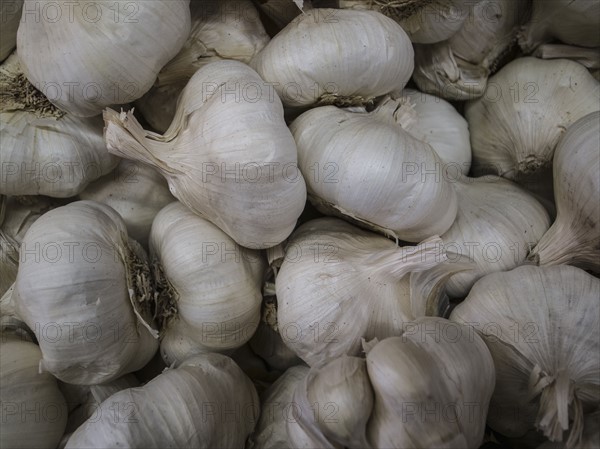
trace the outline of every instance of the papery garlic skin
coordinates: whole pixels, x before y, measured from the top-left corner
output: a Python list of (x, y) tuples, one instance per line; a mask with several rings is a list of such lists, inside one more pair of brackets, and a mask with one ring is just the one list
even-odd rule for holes
[[(207, 354), (190, 358), (176, 368), (167, 370), (140, 388), (130, 388), (115, 394), (102, 403), (98, 419), (90, 419), (75, 432), (66, 445), (67, 449), (127, 447), (162, 448), (171, 447), (195, 449), (226, 448), (243, 449), (246, 438), (252, 432), (260, 412), (258, 397), (253, 385), (236, 364), (228, 357), (218, 354)], [(115, 420), (110, 408), (114, 402), (123, 407), (130, 406), (127, 410), (132, 419)], [(226, 418), (228, 411), (235, 411), (237, 415)]]
[(27, 449), (54, 449), (58, 444), (64, 431), (67, 421), (68, 410), (65, 399), (58, 388), (56, 380), (50, 373), (38, 371), (39, 361), (42, 355), (37, 345), (13, 335), (2, 332), (0, 346), (2, 355), (0, 365), (0, 401), (2, 405), (2, 432), (0, 432), (0, 446), (4, 448)]
[(532, 53), (539, 45), (557, 40), (567, 44), (585, 47), (600, 47), (600, 37), (597, 32), (597, 26), (600, 19), (600, 4), (594, 1), (582, 0), (532, 0), (533, 12), (531, 21), (524, 28), (519, 40), (519, 44), (525, 53)]
[(470, 128), (473, 157), (473, 173), (477, 176), (488, 173), (496, 174), (514, 180), (532, 174), (551, 165), (556, 145), (567, 127), (585, 115), (600, 109), (600, 85), (581, 64), (567, 60), (543, 60), (527, 57), (514, 60), (490, 78), (486, 92), (483, 97), (466, 104), (465, 114)]
[(7, 58), (14, 49), (16, 45), (17, 35), (17, 31), (19, 26), (23, 4), (23, 0), (3, 0), (0, 3), (0, 23), (2, 23), (2, 27), (0, 33), (0, 62)]
[(161, 69), (154, 86), (141, 98), (136, 102), (136, 106), (151, 126), (159, 132), (165, 132), (174, 118), (179, 95), (189, 80), (198, 69), (210, 63), (224, 59), (233, 59), (246, 63), (267, 44), (270, 38), (266, 33), (256, 9), (250, 0), (190, 0), (191, 18), (191, 31), (181, 51)]
[(56, 109), (42, 94), (34, 89), (22, 73), (23, 66), (20, 57), (14, 53), (0, 66), (0, 106), (0, 138), (2, 142), (0, 149), (0, 156), (3, 166), (2, 179), (0, 183), (0, 194), (9, 195), (43, 195), (61, 198), (75, 196), (85, 188), (88, 183), (110, 172), (118, 164), (118, 158), (108, 153), (103, 138), (103, 121), (99, 118), (79, 118)]
[(415, 69), (413, 78), (421, 90), (452, 100), (472, 100), (484, 94), (488, 76), (498, 68), (507, 54), (516, 43), (516, 37), (520, 27), (529, 16), (529, 2), (510, 0), (483, 0), (473, 6), (468, 19), (464, 21), (460, 30), (447, 40), (430, 45), (415, 45)]
[(508, 271), (524, 263), (531, 248), (536, 245), (550, 226), (550, 218), (543, 206), (525, 190), (508, 180), (493, 175), (479, 178), (463, 178), (453, 184), (458, 196), (458, 212), (456, 220), (450, 229), (441, 236), (450, 260), (458, 261), (463, 257), (470, 259), (475, 263), (474, 269), (452, 275), (446, 284), (446, 290), (451, 298), (464, 298), (477, 280), (487, 274), (498, 271)]
[(288, 368), (271, 386), (261, 397), (262, 411), (261, 415), (254, 432), (248, 440), (247, 449), (278, 449), (291, 447), (291, 443), (289, 439), (286, 426), (289, 421), (293, 420), (291, 409), (294, 407), (293, 402), (293, 395), (296, 388), (300, 381), (305, 378), (309, 371), (308, 367), (303, 365), (299, 365)]
[(442, 161), (444, 170), (447, 174), (446, 179), (454, 180), (462, 174), (468, 175), (471, 165), (471, 150), (468, 123), (451, 104), (441, 98), (411, 89), (406, 89), (402, 91), (403, 97), (408, 98), (416, 116), (407, 124), (402, 127), (417, 139), (430, 145)]
[(24, 11), (43, 11), (53, 9), (59, 17), (55, 19), (43, 17), (37, 20), (23, 20), (18, 30), (17, 43), (27, 78), (35, 86), (45, 86), (48, 82), (58, 85), (57, 92), (48, 95), (51, 102), (61, 109), (76, 116), (87, 117), (98, 115), (106, 106), (131, 102), (149, 90), (161, 68), (181, 49), (190, 31), (190, 17), (189, 0), (167, 0), (133, 3), (123, 0), (97, 0), (92, 9), (79, 4), (69, 5), (68, 1), (24, 0)]
[(563, 432), (572, 429), (567, 441), (567, 447), (576, 447), (582, 432), (584, 415), (596, 408), (600, 400), (600, 329), (598, 325), (600, 280), (580, 269), (566, 265), (552, 267), (521, 266), (509, 272), (493, 273), (484, 277), (475, 284), (466, 300), (454, 309), (450, 318), (454, 321), (471, 325), (485, 341), (493, 357), (497, 375), (496, 387), (490, 404), (488, 426), (507, 437), (518, 437), (536, 428), (552, 441), (563, 441)]
[(426, 317), (407, 324), (403, 336), (388, 338), (375, 344), (367, 353), (367, 368), (375, 396), (375, 406), (369, 425), (369, 440), (372, 447), (398, 448), (417, 447), (454, 448), (479, 448), (483, 441), (486, 415), (494, 387), (495, 377), (493, 360), (482, 339), (466, 326), (461, 326), (442, 318)]
[(557, 209), (557, 216), (555, 221), (530, 254), (529, 259), (542, 266), (549, 265), (569, 264), (600, 273), (600, 206), (598, 199), (600, 192), (600, 180), (598, 176), (600, 169), (600, 158), (598, 152), (600, 144), (600, 112), (595, 112), (580, 119), (570, 126), (560, 141), (555, 152), (553, 168), (554, 192)]
[(412, 0), (391, 1), (387, 0), (339, 0), (339, 6), (343, 8), (362, 9), (367, 8), (376, 10), (397, 21), (408, 34), (413, 43), (433, 43), (446, 40), (459, 31), (464, 22), (470, 17), (471, 10), (480, 0), (471, 1), (467, 0), (434, 0), (430, 1)]
[(440, 238), (434, 237), (416, 246), (399, 248), (392, 241), (373, 233), (363, 231), (339, 219), (323, 218), (304, 223), (290, 238), (286, 247), (286, 255), (276, 280), (278, 330), (285, 344), (310, 366), (316, 366), (343, 355), (358, 356), (361, 352), (361, 339), (383, 338), (400, 334), (404, 324), (418, 316), (444, 314), (447, 305), (438, 290), (440, 283), (450, 274), (442, 264), (446, 259)]
[[(349, 218), (369, 228), (405, 241), (418, 242), (436, 234), (442, 234), (450, 228), (456, 216), (457, 209), (456, 194), (444, 172), (444, 165), (431, 146), (415, 137), (421, 135), (418, 130), (413, 137), (410, 124), (415, 112), (405, 99), (395, 100), (387, 98), (372, 112), (366, 113), (349, 111), (330, 106), (311, 109), (300, 116), (289, 126), (297, 143), (299, 166), (307, 183), (309, 199), (321, 212)], [(409, 116), (408, 125), (403, 125), (405, 112)]]
[(168, 317), (161, 345), (161, 354), (168, 365), (199, 353), (211, 351), (223, 351), (240, 347), (250, 339), (258, 326), (262, 297), (261, 290), (266, 264), (259, 252), (240, 247), (222, 231), (210, 222), (194, 214), (179, 202), (174, 202), (161, 210), (155, 218), (150, 235), (151, 256), (159, 263), (170, 288), (169, 294), (172, 298), (162, 298), (166, 303), (158, 307), (164, 309), (171, 301), (178, 312), (172, 317)]
[(210, 64), (197, 71), (181, 94), (176, 117), (164, 136), (144, 130), (130, 112), (119, 114), (111, 110), (105, 111), (105, 138), (110, 152), (129, 159), (142, 161), (158, 169), (167, 179), (171, 193), (180, 201), (197, 214), (211, 221), (241, 245), (249, 248), (262, 249), (277, 245), (291, 233), (305, 205), (306, 189), (304, 180), (297, 167), (297, 151), (295, 142), (284, 121), (282, 103), (253, 69), (238, 61), (225, 60)]
[(384, 94), (401, 91), (412, 75), (414, 53), (409, 38), (398, 24), (376, 11), (358, 11), (322, 8), (314, 8), (300, 15), (275, 36), (250, 63), (264, 80), (270, 82), (286, 107), (297, 107), (318, 104), (360, 105)]
[(146, 247), (152, 223), (156, 215), (163, 207), (176, 200), (170, 193), (165, 179), (153, 168), (141, 163), (122, 159), (116, 169), (111, 173), (90, 184), (84, 191), (79, 194), (79, 198), (83, 200), (92, 200), (106, 204), (118, 212), (125, 222), (129, 236)]
[(135, 241), (128, 239), (125, 225), (117, 212), (105, 205), (89, 201), (78, 201), (46, 213), (31, 225), (21, 244), (21, 258), (14, 291), (17, 313), (36, 334), (43, 356), (39, 367), (67, 383), (91, 385), (109, 381), (141, 368), (150, 360), (158, 348), (157, 333), (150, 326), (149, 303), (152, 299), (148, 284), (149, 271), (143, 250)]

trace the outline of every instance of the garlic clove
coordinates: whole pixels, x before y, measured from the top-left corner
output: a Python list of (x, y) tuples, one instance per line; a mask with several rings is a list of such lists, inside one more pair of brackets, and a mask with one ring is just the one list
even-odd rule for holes
[(600, 160), (598, 153), (600, 130), (600, 112), (594, 112), (583, 117), (570, 126), (558, 144), (554, 157), (554, 188), (557, 210), (556, 220), (531, 252), (529, 259), (540, 265), (550, 265), (569, 264), (600, 273), (600, 206), (598, 202), (598, 196), (600, 192), (600, 181), (597, 176), (600, 171)]

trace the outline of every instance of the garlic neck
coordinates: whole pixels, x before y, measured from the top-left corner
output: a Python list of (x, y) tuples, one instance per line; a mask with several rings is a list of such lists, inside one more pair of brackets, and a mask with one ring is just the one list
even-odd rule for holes
[(409, 97), (402, 97), (398, 99), (394, 99), (388, 96), (381, 102), (373, 112), (374, 116), (383, 120), (389, 123), (400, 125), (404, 130), (408, 131), (417, 121), (418, 115), (414, 107), (410, 102)]

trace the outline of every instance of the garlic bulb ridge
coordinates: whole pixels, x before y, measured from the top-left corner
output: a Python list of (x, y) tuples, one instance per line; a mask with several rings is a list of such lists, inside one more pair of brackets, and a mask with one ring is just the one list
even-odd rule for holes
[(196, 72), (182, 93), (174, 120), (164, 135), (144, 130), (131, 112), (119, 114), (109, 109), (105, 111), (105, 138), (110, 152), (128, 159), (138, 160), (154, 167), (166, 177), (172, 194), (191, 210), (214, 223), (241, 245), (252, 248), (266, 248), (278, 244), (290, 234), (304, 207), (306, 196), (305, 182), (297, 167), (297, 152), (294, 140), (284, 121), (282, 105), (277, 96), (249, 66), (237, 61), (224, 60), (207, 65)]
[[(133, 3), (126, 0), (98, 0), (90, 7), (65, 1), (24, 0), (24, 11), (37, 11), (37, 19), (23, 20), (18, 29), (17, 42), (26, 76), (33, 85), (41, 89), (51, 83), (54, 87), (50, 101), (62, 110), (77, 116), (86, 117), (98, 115), (106, 106), (131, 102), (149, 90), (162, 66), (175, 56), (185, 42), (190, 30), (190, 17), (189, 0), (154, 1)], [(47, 17), (41, 16), (40, 11), (50, 11)]]
[(550, 265), (569, 264), (600, 273), (600, 206), (598, 200), (600, 193), (600, 181), (598, 177), (600, 170), (600, 158), (598, 151), (600, 144), (600, 112), (594, 112), (583, 117), (570, 126), (558, 144), (554, 157), (553, 171), (554, 175), (554, 191), (557, 209), (557, 217), (551, 228), (543, 236), (528, 258), (540, 265)]

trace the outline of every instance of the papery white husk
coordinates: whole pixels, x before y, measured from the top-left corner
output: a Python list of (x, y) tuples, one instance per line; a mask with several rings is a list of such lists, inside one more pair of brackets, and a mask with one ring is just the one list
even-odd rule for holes
[(246, 63), (267, 44), (270, 38), (265, 31), (256, 9), (250, 0), (191, 0), (191, 32), (180, 52), (162, 68), (153, 87), (141, 98), (136, 102), (136, 106), (151, 126), (159, 132), (166, 132), (175, 115), (178, 97), (188, 81), (198, 69), (207, 64), (224, 59), (233, 59)]
[(467, 121), (461, 116), (451, 104), (441, 98), (411, 89), (405, 89), (402, 93), (404, 98), (408, 98), (416, 116), (402, 127), (417, 139), (430, 145), (444, 164), (443, 168), (449, 178), (456, 177), (460, 174), (468, 175), (471, 165), (471, 151), (469, 130)]
[(159, 303), (159, 309), (165, 325), (162, 330), (161, 354), (168, 365), (175, 361), (179, 362), (191, 355), (209, 351), (223, 351), (240, 347), (251, 338), (259, 322), (262, 297), (261, 290), (266, 264), (260, 252), (241, 247), (216, 226), (191, 212), (180, 203), (175, 202), (162, 209), (155, 218), (150, 235), (151, 256), (159, 264), (168, 287)]
[(554, 191), (557, 209), (557, 216), (555, 221), (528, 257), (540, 265), (548, 265), (569, 264), (600, 273), (600, 205), (598, 199), (600, 195), (600, 156), (598, 152), (600, 145), (600, 112), (595, 112), (580, 119), (569, 127), (557, 147), (554, 157)]
[(18, 27), (20, 22), (23, 3), (23, 0), (3, 0), (0, 3), (0, 22), (2, 26), (0, 30), (0, 61), (2, 61), (10, 55), (16, 45)]
[[(600, 445), (600, 428), (598, 424), (600, 421), (600, 411), (598, 411), (593, 413), (586, 415), (584, 419), (584, 428), (582, 436), (577, 449), (597, 449)], [(551, 442), (547, 441), (535, 449), (568, 449), (564, 442)]]
[(473, 158), (473, 174), (477, 176), (487, 173), (497, 174), (514, 180), (532, 174), (551, 165), (556, 145), (567, 127), (585, 115), (600, 109), (600, 85), (581, 64), (567, 60), (543, 60), (527, 57), (514, 60), (490, 78), (486, 92), (482, 98), (467, 103), (465, 113), (469, 125)]
[(0, 193), (7, 195), (43, 195), (64, 198), (79, 194), (92, 181), (110, 172), (118, 164), (118, 158), (108, 153), (103, 138), (103, 122), (101, 118), (82, 118), (60, 111), (29, 83), (23, 74), (21, 61), (15, 52), (0, 66), (0, 139), (2, 143), (0, 150), (0, 156), (3, 166), (2, 182), (0, 184)]
[(302, 365), (288, 368), (279, 379), (271, 385), (267, 391), (261, 395), (261, 404), (262, 412), (254, 432), (248, 440), (247, 449), (279, 449), (291, 447), (291, 443), (288, 437), (287, 430), (287, 423), (294, 420), (292, 410), (296, 407), (293, 402), (293, 395), (297, 385), (309, 373), (309, 367)]
[(141, 163), (122, 159), (116, 169), (111, 173), (90, 184), (84, 191), (79, 194), (79, 198), (83, 200), (91, 200), (103, 203), (111, 207), (120, 214), (126, 224), (128, 235), (146, 248), (151, 226), (156, 214), (164, 207), (175, 200), (171, 194), (164, 178), (153, 168)]
[(497, 381), (488, 416), (488, 426), (507, 437), (518, 437), (537, 427), (552, 441), (563, 441), (563, 431), (571, 429), (567, 444), (569, 448), (576, 447), (584, 426), (584, 414), (592, 412), (600, 402), (600, 337), (599, 314), (600, 280), (575, 267), (562, 265), (554, 267), (521, 266), (511, 271), (487, 275), (475, 284), (466, 300), (457, 306), (451, 314), (451, 320), (471, 325), (484, 339), (493, 356), (496, 369)]
[[(116, 393), (102, 403), (98, 419), (90, 419), (79, 428), (68, 441), (66, 449), (125, 447), (159, 448), (170, 447), (197, 449), (222, 448), (243, 449), (246, 438), (252, 432), (260, 412), (257, 393), (250, 381), (229, 357), (219, 354), (205, 354), (188, 359), (176, 368), (168, 370), (140, 388), (131, 388)], [(122, 410), (122, 419), (115, 420), (111, 408), (115, 402)]]
[(98, 115), (106, 106), (132, 102), (150, 89), (161, 68), (180, 51), (190, 31), (190, 17), (189, 0), (150, 1), (133, 3), (126, 0), (99, 0), (93, 3), (94, 8), (61, 0), (25, 0), (24, 11), (40, 11), (48, 17), (22, 21), (18, 31), (17, 42), (25, 73), (30, 82), (45, 93), (53, 104), (70, 114), (85, 117)]
[(64, 431), (67, 421), (68, 410), (65, 399), (58, 388), (56, 380), (49, 372), (39, 372), (38, 365), (42, 355), (37, 345), (3, 331), (1, 335), (0, 351), (2, 355), (0, 366), (0, 399), (2, 406), (2, 432), (0, 432), (0, 446), (4, 448), (27, 449), (54, 449), (58, 444)]
[[(447, 178), (442, 176), (444, 164), (430, 145), (412, 136), (409, 123), (415, 119), (415, 114), (407, 99), (394, 100), (388, 97), (372, 112), (353, 112), (331, 106), (326, 106), (309, 110), (296, 119), (290, 127), (298, 146), (298, 162), (306, 181), (310, 201), (323, 213), (349, 218), (359, 224), (405, 241), (417, 242), (436, 234), (442, 234), (448, 230), (456, 217), (457, 205), (456, 194)], [(421, 136), (422, 129), (414, 133)]]
[(431, 45), (415, 45), (415, 69), (413, 78), (421, 90), (452, 100), (472, 100), (481, 96), (485, 92), (488, 76), (498, 68), (509, 51), (515, 46), (519, 28), (529, 16), (529, 5), (528, 1), (502, 0), (483, 0), (473, 6), (472, 14), (464, 22), (460, 30), (447, 40)]
[(43, 356), (39, 368), (48, 371), (64, 382), (91, 385), (109, 381), (141, 368), (152, 358), (158, 347), (157, 332), (151, 328), (151, 304), (154, 299), (149, 280), (150, 275), (145, 253), (138, 243), (128, 238), (125, 225), (119, 215), (108, 206), (90, 201), (78, 201), (46, 213), (31, 225), (22, 242), (20, 264), (14, 291), (17, 313), (34, 332), (39, 342)]
[(305, 205), (306, 195), (305, 183), (297, 167), (297, 152), (294, 140), (283, 119), (283, 107), (274, 92), (269, 90), (257, 73), (248, 66), (238, 61), (224, 60), (207, 65), (197, 71), (181, 94), (175, 119), (164, 136), (143, 129), (131, 112), (118, 114), (110, 109), (105, 112), (105, 137), (110, 152), (129, 159), (139, 160), (154, 167), (167, 179), (171, 193), (191, 210), (214, 223), (241, 245), (252, 248), (266, 248), (280, 243), (291, 233)]
[(600, 47), (600, 36), (597, 31), (600, 15), (600, 5), (597, 1), (581, 0), (532, 0), (533, 12), (531, 20), (524, 28), (519, 39), (519, 44), (525, 53), (531, 53), (541, 44), (558, 40), (564, 43), (585, 47)]
[[(316, 433), (329, 441), (331, 446), (364, 448), (369, 446), (366, 433), (369, 419), (373, 408), (374, 396), (367, 372), (366, 364), (364, 358), (341, 356), (318, 368), (312, 368), (305, 378), (298, 383), (293, 398), (293, 403), (297, 405), (295, 416), (298, 425), (309, 433)], [(296, 447), (295, 442), (292, 437), (292, 442)]]
[(472, 9), (480, 0), (471, 1), (467, 0), (401, 0), (397, 1), (391, 0), (338, 0), (340, 7), (355, 9), (372, 9), (380, 12), (396, 20), (408, 34), (413, 43), (433, 43), (446, 40), (459, 31), (462, 25), (472, 13)]
[(299, 107), (317, 104), (358, 105), (370, 102), (376, 97), (386, 94), (401, 91), (411, 76), (414, 66), (414, 53), (409, 38), (398, 24), (376, 11), (362, 11), (316, 8), (300, 15), (275, 36), (250, 63), (265, 81), (270, 82), (286, 107)]
[[(341, 220), (333, 218), (321, 218), (303, 224), (291, 237), (286, 247), (286, 255), (276, 280), (278, 311), (278, 328), (285, 344), (312, 367), (342, 355), (358, 356), (361, 352), (361, 339), (383, 338), (400, 334), (404, 324), (418, 316), (441, 315), (446, 312), (447, 302), (443, 294), (442, 282), (452, 274), (443, 263), (446, 259), (439, 237), (434, 237), (414, 247), (398, 247), (391, 241), (379, 235), (361, 230)], [(461, 271), (455, 264), (449, 270)]]
[(483, 341), (467, 326), (461, 326), (442, 318), (424, 317), (407, 324), (402, 336), (388, 338), (367, 349), (367, 368), (375, 396), (374, 410), (369, 422), (368, 435), (372, 447), (414, 448), (479, 448), (483, 441), (487, 413), (495, 382), (495, 376), (493, 360)]
[(454, 274), (446, 284), (446, 290), (451, 298), (464, 298), (477, 280), (483, 276), (492, 272), (510, 270), (524, 263), (530, 250), (534, 247), (550, 226), (550, 219), (544, 207), (530, 194), (512, 182), (496, 176), (488, 176), (480, 178), (461, 178), (453, 185), (457, 192), (459, 210), (456, 220), (448, 232), (441, 236), (450, 261), (457, 261), (465, 257), (476, 263), (476, 269)]

